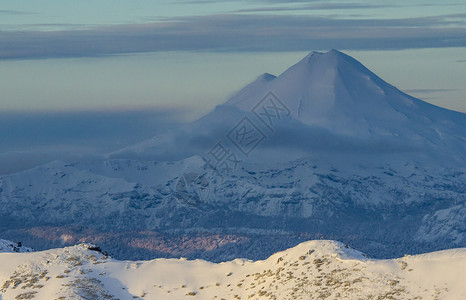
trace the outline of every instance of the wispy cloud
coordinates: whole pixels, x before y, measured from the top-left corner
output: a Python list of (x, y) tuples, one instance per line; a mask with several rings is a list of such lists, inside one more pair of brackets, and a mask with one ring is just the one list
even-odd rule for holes
[(426, 94), (435, 93), (441, 93), (457, 91), (457, 89), (410, 89), (404, 91), (409, 94), (412, 93)]
[(0, 14), (11, 15), (28, 15), (33, 13), (25, 11), (11, 10), (0, 10)]
[(147, 24), (112, 25), (89, 28), (84, 30), (39, 31), (8, 31), (0, 32), (0, 59), (24, 59), (66, 57), (101, 56), (119, 54), (164, 51), (307, 51), (311, 49), (323, 49), (336, 48), (346, 50), (391, 49), (455, 47), (466, 47), (466, 14), (456, 14), (411, 18), (387, 19), (373, 19), (369, 18), (349, 19), (325, 16), (267, 15), (259, 14), (225, 14), (174, 18)]
[(302, 5), (294, 6), (272, 6), (253, 8), (237, 10), (233, 12), (269, 12), (292, 11), (297, 11), (320, 10), (336, 10), (359, 9), (368, 9), (392, 7), (398, 7), (397, 5), (389, 4), (373, 4), (351, 3), (315, 3), (311, 4)]
[(325, 0), (256, 0), (252, 2), (256, 2), (271, 3), (301, 3), (318, 2), (325, 2)]

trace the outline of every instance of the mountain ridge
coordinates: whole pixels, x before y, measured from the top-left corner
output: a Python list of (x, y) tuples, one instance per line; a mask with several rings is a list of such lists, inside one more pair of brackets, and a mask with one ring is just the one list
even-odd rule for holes
[(85, 244), (33, 253), (17, 254), (0, 254), (0, 295), (4, 300), (29, 298), (42, 299), (68, 298), (77, 299), (131, 299), (135, 298), (158, 299), (162, 298), (179, 299), (188, 297), (199, 299), (225, 298), (284, 299), (308, 299), (310, 295), (321, 298), (336, 299), (368, 298), (383, 299), (401, 298), (405, 299), (430, 298), (461, 299), (466, 297), (466, 289), (462, 281), (466, 273), (462, 267), (466, 262), (466, 249), (456, 249), (386, 260), (374, 260), (366, 258), (364, 254), (341, 243), (329, 240), (303, 242), (294, 247), (273, 254), (264, 260), (256, 261), (240, 259), (216, 263), (199, 260), (173, 259), (160, 259), (145, 261), (120, 261), (108, 256), (94, 245)]

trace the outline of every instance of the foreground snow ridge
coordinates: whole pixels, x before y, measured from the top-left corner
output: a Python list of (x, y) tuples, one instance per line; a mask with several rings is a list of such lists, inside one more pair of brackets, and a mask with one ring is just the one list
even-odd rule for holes
[(217, 264), (201, 260), (169, 259), (157, 259), (149, 261), (119, 261), (113, 259), (92, 244), (85, 244), (33, 253), (0, 253), (0, 299), (189, 299), (193, 298), (202, 299), (466, 299), (466, 287), (463, 282), (466, 277), (466, 249), (456, 249), (388, 260), (370, 260), (361, 253), (335, 241), (309, 241), (282, 252), (277, 253), (262, 261), (236, 260)]

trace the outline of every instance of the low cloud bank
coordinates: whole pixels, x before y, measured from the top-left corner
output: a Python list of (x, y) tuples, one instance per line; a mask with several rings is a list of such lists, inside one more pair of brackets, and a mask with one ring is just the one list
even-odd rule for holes
[(183, 122), (185, 111), (169, 110), (163, 111), (151, 110), (141, 111), (112, 111), (90, 112), (58, 112), (36, 113), (0, 113), (0, 175), (16, 172), (55, 160), (94, 159), (100, 159), (107, 153), (136, 143), (156, 135), (171, 127)]

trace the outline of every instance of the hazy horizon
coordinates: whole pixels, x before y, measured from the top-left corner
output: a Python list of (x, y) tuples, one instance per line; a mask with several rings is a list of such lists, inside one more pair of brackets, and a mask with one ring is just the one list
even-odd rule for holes
[(0, 162), (5, 173), (54, 159), (92, 153), (99, 155), (153, 136), (168, 126), (197, 119), (212, 110), (262, 73), (280, 74), (311, 51), (325, 51), (334, 48), (354, 57), (383, 79), (406, 93), (436, 105), (466, 113), (464, 78), (466, 71), (466, 20), (460, 12), (466, 5), (451, 0), (438, 5), (425, 1), (384, 1), (375, 3), (366, 0), (345, 2), (331, 1), (270, 1), (266, 0), (244, 1), (119, 1), (117, 5), (111, 5), (106, 1), (81, 1), (77, 3), (52, 0), (45, 5), (20, 1), (7, 0), (0, 3), (0, 126)]

